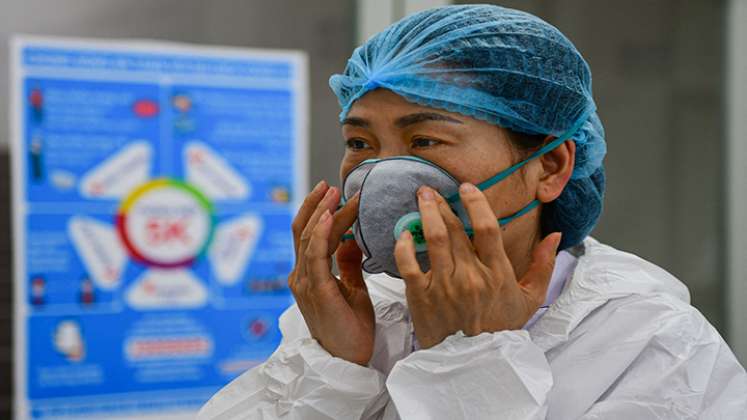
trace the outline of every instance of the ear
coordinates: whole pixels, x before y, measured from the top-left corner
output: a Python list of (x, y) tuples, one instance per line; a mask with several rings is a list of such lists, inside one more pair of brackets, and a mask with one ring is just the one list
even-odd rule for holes
[[(576, 147), (575, 142), (571, 140), (567, 140), (556, 148), (542, 156), (540, 160), (542, 171), (537, 191), (537, 198), (543, 203), (548, 203), (558, 198), (569, 181), (574, 169)], [(545, 139), (545, 143), (553, 140), (553, 137), (549, 136)]]

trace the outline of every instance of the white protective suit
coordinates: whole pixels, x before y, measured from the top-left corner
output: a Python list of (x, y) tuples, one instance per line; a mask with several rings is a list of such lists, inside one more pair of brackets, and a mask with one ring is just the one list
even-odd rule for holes
[(689, 293), (682, 283), (655, 265), (587, 238), (582, 245), (573, 249), (575, 267), (556, 301), (526, 330), (485, 333), (470, 338), (458, 332), (430, 349), (414, 351), (413, 334), (402, 281), (382, 274), (366, 279), (377, 317), (374, 356), (368, 368), (330, 356), (310, 335), (296, 305), (281, 315), (282, 344), (265, 363), (246, 372), (216, 394), (200, 411), (198, 420), (279, 419), (578, 419), (747, 419), (747, 374), (718, 333), (696, 309), (689, 305)]

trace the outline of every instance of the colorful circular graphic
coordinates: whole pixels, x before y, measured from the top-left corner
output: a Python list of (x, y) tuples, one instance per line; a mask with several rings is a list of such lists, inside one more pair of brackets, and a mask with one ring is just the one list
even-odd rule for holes
[(163, 268), (176, 268), (190, 265), (205, 252), (212, 238), (215, 224), (212, 205), (202, 193), (187, 183), (170, 179), (158, 179), (147, 183), (134, 190), (122, 203), (116, 218), (118, 232), (125, 246), (133, 258), (148, 265)]

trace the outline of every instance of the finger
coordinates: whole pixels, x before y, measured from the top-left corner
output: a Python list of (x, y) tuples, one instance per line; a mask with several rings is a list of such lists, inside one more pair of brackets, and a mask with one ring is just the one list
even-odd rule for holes
[(501, 230), (494, 212), (483, 192), (478, 189), (472, 184), (468, 183), (463, 183), (459, 189), (460, 199), (464, 205), (470, 220), (470, 224), (474, 234), (473, 239), (473, 243), (478, 257), (481, 262), (493, 270), (497, 270), (510, 264), (503, 245)]
[(327, 181), (321, 180), (314, 188), (304, 200), (291, 225), (294, 239), (294, 248), (298, 254), (301, 234), (308, 222), (311, 216), (324, 196), (328, 189)]
[(357, 192), (351, 199), (346, 202), (344, 206), (333, 215), (333, 219), (332, 228), (329, 240), (329, 250), (333, 250), (337, 249), (339, 243), (344, 234), (348, 231), (358, 217), (359, 199), (359, 195)]
[(415, 245), (411, 233), (406, 230), (402, 232), (395, 245), (394, 255), (398, 270), (401, 276), (405, 281), (408, 292), (417, 293), (424, 291), (428, 286), (428, 281), (426, 276), (421, 270), (416, 258)]
[(332, 222), (332, 216), (329, 210), (325, 209), (311, 233), (311, 236), (304, 251), (305, 264), (307, 268), (307, 277), (309, 281), (308, 286), (313, 289), (330, 280), (330, 275), (331, 271), (328, 250), (328, 238), (331, 230)]
[(335, 258), (340, 275), (342, 281), (355, 288), (365, 287), (361, 268), (362, 256), (362, 252), (355, 241), (344, 241), (337, 249), (335, 253)]
[(443, 197), (436, 191), (435, 194), (438, 208), (447, 229), (455, 262), (470, 262), (474, 260), (475, 256), (472, 245), (465, 231), (463, 223), (459, 219)]
[(561, 233), (557, 232), (549, 235), (535, 247), (530, 265), (526, 273), (519, 282), (520, 287), (531, 297), (536, 304), (536, 306), (540, 306), (544, 301), (555, 264), (557, 250), (562, 237)]
[(339, 199), (339, 189), (332, 187), (327, 190), (327, 191), (323, 198), (318, 204), (314, 212), (309, 219), (300, 237), (299, 244), (299, 248), (297, 254), (298, 260), (297, 264), (299, 268), (299, 273), (302, 277), (306, 274), (305, 255), (305, 251), (308, 247), (309, 242), (311, 238), (313, 230), (318, 222), (318, 221), (325, 211), (330, 211), (330, 213), (336, 209)]
[(435, 191), (428, 187), (421, 187), (418, 192), (418, 202), (424, 234), (426, 240), (428, 256), (430, 261), (431, 271), (449, 274), (453, 272), (454, 264), (450, 242), (447, 228), (439, 210), (435, 195)]
[(341, 286), (340, 290), (343, 294), (343, 296), (361, 321), (372, 320), (375, 318), (367, 286), (364, 280), (361, 266), (362, 256), (362, 252), (358, 247), (356, 241), (344, 241), (337, 249), (335, 256), (340, 274)]

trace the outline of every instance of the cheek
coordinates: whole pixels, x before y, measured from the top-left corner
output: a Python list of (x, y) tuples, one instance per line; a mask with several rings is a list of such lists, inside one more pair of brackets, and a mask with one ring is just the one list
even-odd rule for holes
[(341, 180), (350, 172), (355, 165), (354, 159), (350, 158), (348, 151), (346, 151), (343, 156), (340, 162), (340, 166), (339, 173)]
[[(459, 181), (478, 184), (494, 176), (512, 164), (509, 151), (496, 139), (492, 137), (486, 139), (485, 136), (476, 136), (443, 155), (445, 165)], [(503, 181), (491, 188), (497, 188), (506, 181)]]
[(343, 161), (340, 166), (339, 173), (339, 182), (341, 187), (343, 183), (343, 182), (345, 178), (352, 168), (348, 165), (345, 164), (345, 161)]
[(339, 175), (339, 179), (341, 187), (345, 179), (352, 170), (361, 162), (366, 159), (360, 158), (355, 158), (350, 156), (347, 152), (340, 163)]
[[(523, 180), (521, 171), (518, 171), (507, 178), (482, 191), (497, 217), (504, 217), (514, 213), (525, 206), (531, 198), (528, 193), (529, 189)], [(473, 178), (458, 178), (478, 184), (499, 172), (497, 172), (486, 175), (484, 173), (473, 175)]]
[(495, 185), (484, 191), (486, 198), (497, 217), (502, 217), (512, 212), (512, 211), (517, 201), (517, 192), (514, 185), (508, 185), (507, 180)]

